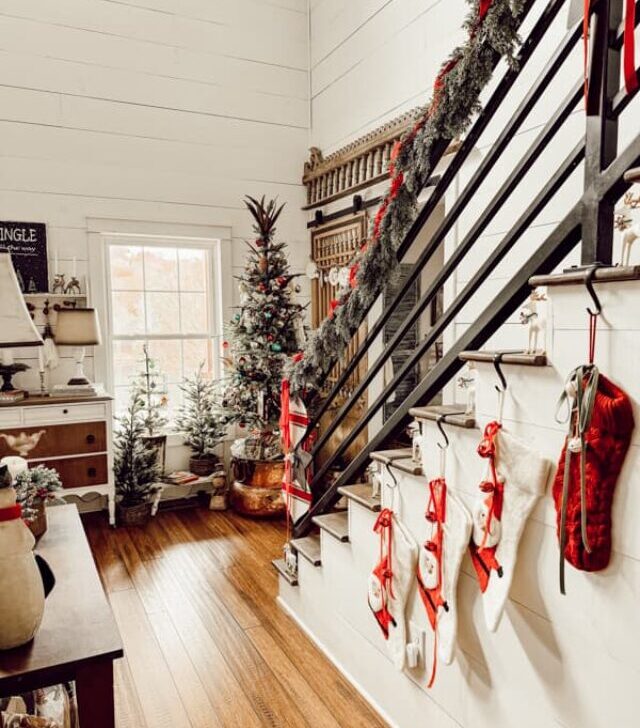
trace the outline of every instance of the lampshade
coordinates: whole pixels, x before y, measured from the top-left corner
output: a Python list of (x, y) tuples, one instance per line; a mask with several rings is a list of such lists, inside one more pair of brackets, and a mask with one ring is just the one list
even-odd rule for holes
[(0, 252), (0, 348), (11, 348), (35, 346), (43, 346), (43, 341), (30, 315), (20, 288), (9, 252)]
[(58, 312), (55, 330), (55, 340), (56, 344), (81, 347), (101, 344), (101, 336), (99, 323), (96, 310), (92, 308), (79, 308), (75, 309), (63, 309)]

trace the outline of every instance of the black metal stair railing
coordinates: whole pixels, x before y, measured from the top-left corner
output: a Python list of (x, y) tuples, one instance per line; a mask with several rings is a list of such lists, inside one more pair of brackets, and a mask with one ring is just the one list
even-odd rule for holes
[[(618, 156), (617, 127), (619, 116), (634, 96), (619, 90), (623, 0), (602, 0), (592, 4), (592, 54), (586, 132), (512, 227), (450, 304), (397, 372), (315, 474), (311, 486), (315, 496), (313, 509), (295, 525), (296, 536), (308, 531), (312, 516), (326, 511), (337, 500), (337, 488), (351, 480), (366, 463), (370, 454), (405, 422), (410, 408), (431, 401), (462, 367), (459, 352), (481, 346), (527, 298), (529, 277), (538, 273), (551, 272), (582, 239), (582, 262), (611, 263), (614, 203), (629, 185), (623, 181), (624, 171), (640, 161), (640, 135)], [(586, 166), (583, 196), (484, 311), (402, 403), (327, 491), (320, 490), (328, 471), (376, 415), (390, 395), (453, 322), (465, 306), (584, 160)], [(539, 134), (414, 306), (316, 444), (311, 454), (317, 455), (363, 393), (368, 389), (404, 336), (466, 256), (582, 100), (583, 84), (580, 79), (548, 120)], [(314, 427), (333, 402), (343, 385), (378, 336), (398, 303), (435, 254), (483, 181), (495, 166), (580, 39), (580, 23), (567, 34), (419, 256), (412, 271), (398, 291), (394, 303), (382, 314), (316, 414)], [(401, 258), (410, 248), (505, 98), (563, 5), (563, 0), (552, 0), (539, 17), (520, 51), (520, 67), (507, 71), (440, 180), (397, 254)]]

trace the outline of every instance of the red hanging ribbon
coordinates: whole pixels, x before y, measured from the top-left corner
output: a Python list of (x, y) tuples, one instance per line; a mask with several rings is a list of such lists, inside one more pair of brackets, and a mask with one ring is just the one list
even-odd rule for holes
[(584, 0), (583, 25), (583, 31), (582, 35), (583, 43), (583, 70), (585, 107), (587, 101), (589, 85), (589, 48), (590, 26), (590, 12), (591, 0)]
[(624, 34), (624, 56), (623, 60), (625, 83), (626, 89), (629, 94), (635, 92), (639, 87), (638, 73), (636, 69), (635, 60), (635, 0), (626, 0)]
[(597, 329), (597, 325), (598, 313), (593, 313), (589, 312), (589, 348), (588, 352), (589, 360), (589, 364), (593, 364), (594, 360)]

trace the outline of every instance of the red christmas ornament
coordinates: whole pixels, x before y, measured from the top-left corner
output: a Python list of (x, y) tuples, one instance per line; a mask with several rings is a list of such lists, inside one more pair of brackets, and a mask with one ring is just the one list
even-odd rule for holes
[(332, 299), (329, 305), (329, 309), (328, 318), (333, 319), (336, 311), (340, 304), (340, 302), (336, 299)]
[(276, 281), (280, 287), (284, 287), (286, 285), (287, 281), (286, 277), (282, 276), (280, 276), (276, 278)]
[(224, 349), (228, 349), (229, 347), (229, 342), (227, 341), (223, 341), (223, 347)]
[(358, 285), (357, 278), (357, 274), (359, 270), (360, 264), (361, 263), (357, 262), (350, 267), (349, 276), (349, 284), (351, 288), (356, 288)]
[(298, 363), (304, 359), (304, 352), (300, 351), (301, 352), (298, 352), (292, 356), (292, 360), (294, 363)]

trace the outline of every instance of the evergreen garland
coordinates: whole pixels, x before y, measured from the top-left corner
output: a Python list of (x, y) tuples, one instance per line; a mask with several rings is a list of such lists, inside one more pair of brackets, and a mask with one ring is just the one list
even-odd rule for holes
[(159, 466), (156, 448), (149, 445), (145, 438), (146, 433), (145, 422), (145, 398), (140, 389), (134, 387), (125, 413), (117, 419), (117, 424), (114, 440), (114, 464), (115, 488), (120, 504), (126, 507), (140, 504), (148, 501), (157, 491), (155, 484), (159, 476)]
[(418, 214), (417, 198), (432, 173), (431, 154), (437, 142), (456, 138), (464, 132), (480, 108), (480, 94), (491, 78), (493, 67), (493, 57), (496, 52), (511, 64), (515, 64), (515, 52), (519, 43), (518, 28), (524, 13), (524, 0), (469, 0), (470, 10), (464, 25), (469, 35), (465, 44), (455, 49), (443, 66), (434, 86), (433, 97), (423, 109), (412, 129), (407, 132), (394, 148), (389, 165), (391, 183), (371, 227), (369, 240), (352, 262), (350, 285), (340, 291), (339, 298), (333, 302), (329, 315), (312, 335), (300, 356), (290, 363), (287, 370), (292, 396), (302, 396), (320, 389), (327, 374), (362, 322), (364, 314), (396, 270), (398, 263), (396, 252)]
[(291, 273), (285, 252), (286, 244), (274, 242), (275, 226), (284, 206), (278, 207), (273, 199), (269, 203), (248, 196), (244, 203), (256, 222), (253, 227), (257, 237), (254, 243), (247, 242), (249, 253), (244, 272), (239, 281), (240, 309), (228, 326), (228, 335), (224, 345), (226, 354), (224, 360), (227, 372), (221, 406), (226, 410), (227, 421), (264, 430), (277, 424), (280, 410), (280, 388), (286, 356), (296, 353), (303, 344), (304, 334), (302, 319), (303, 307), (294, 301), (294, 279), (298, 276)]

